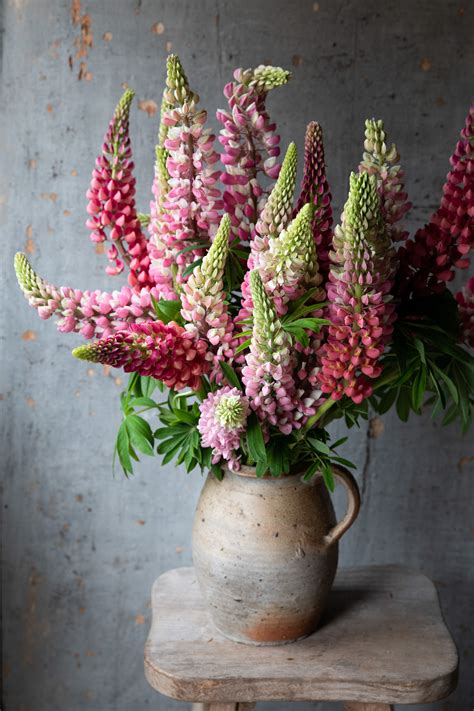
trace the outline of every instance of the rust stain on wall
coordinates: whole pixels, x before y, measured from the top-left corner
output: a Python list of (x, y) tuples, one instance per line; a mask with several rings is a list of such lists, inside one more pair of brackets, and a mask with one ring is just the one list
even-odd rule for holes
[(460, 458), (458, 461), (457, 467), (459, 472), (463, 472), (465, 466), (473, 462), (474, 462), (474, 455), (469, 455), (471, 456), (465, 456)]
[(49, 200), (53, 202), (56, 202), (58, 198), (58, 194), (54, 192), (49, 193), (45, 192), (44, 192), (40, 194), (40, 198), (44, 200)]
[(378, 438), (383, 434), (384, 430), (384, 424), (383, 420), (379, 417), (372, 417), (369, 422), (369, 429), (368, 433), (370, 438)]
[(429, 71), (431, 69), (432, 65), (431, 61), (427, 58), (425, 57), (420, 60), (420, 69), (425, 72)]
[(79, 34), (74, 40), (75, 55), (69, 55), (68, 62), (71, 70), (73, 70), (74, 64), (74, 60), (80, 60), (78, 75), (77, 76), (78, 80), (83, 80), (90, 81), (93, 77), (92, 73), (88, 70), (87, 60), (90, 50), (93, 46), (92, 20), (90, 14), (86, 13), (82, 14), (81, 4), (81, 0), (72, 0), (71, 7), (71, 19), (73, 26), (79, 26)]
[(37, 338), (37, 334), (35, 331), (31, 330), (27, 330), (22, 333), (21, 339), (25, 341), (35, 341)]
[(158, 107), (155, 101), (150, 99), (146, 99), (148, 100), (143, 100), (138, 103), (138, 108), (143, 111), (147, 113), (150, 117), (155, 115), (157, 111)]
[(26, 601), (24, 611), (24, 634), (22, 659), (25, 664), (32, 665), (34, 656), (35, 647), (39, 641), (37, 613), (39, 589), (42, 583), (42, 578), (36, 568), (32, 566), (27, 582)]

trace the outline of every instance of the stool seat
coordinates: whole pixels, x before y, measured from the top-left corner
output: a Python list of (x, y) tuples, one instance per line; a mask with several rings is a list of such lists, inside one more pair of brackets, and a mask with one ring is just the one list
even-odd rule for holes
[[(308, 638), (283, 646), (265, 647), (249, 646), (229, 641), (213, 627), (200, 592), (193, 568), (174, 569), (159, 577), (154, 584), (152, 594), (153, 623), (145, 649), (145, 672), (147, 680), (154, 689), (172, 698), (186, 701), (218, 704), (275, 700), (302, 701), (346, 701), (374, 704), (374, 708), (387, 708), (383, 704), (411, 704), (437, 701), (452, 692), (457, 682), (458, 657), (455, 645), (443, 621), (435, 587), (426, 576), (401, 566), (373, 566), (339, 570), (325, 615), (318, 630)], [(355, 702), (350, 708), (360, 707)]]

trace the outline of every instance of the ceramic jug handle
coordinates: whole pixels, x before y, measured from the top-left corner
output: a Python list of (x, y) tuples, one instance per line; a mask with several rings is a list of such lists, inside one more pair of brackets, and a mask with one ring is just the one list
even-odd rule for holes
[(335, 479), (342, 483), (346, 489), (348, 501), (348, 507), (344, 518), (333, 527), (324, 538), (326, 544), (330, 545), (339, 540), (346, 531), (351, 527), (358, 515), (360, 508), (360, 492), (356, 481), (352, 474), (346, 469), (342, 467), (333, 465), (332, 469)]

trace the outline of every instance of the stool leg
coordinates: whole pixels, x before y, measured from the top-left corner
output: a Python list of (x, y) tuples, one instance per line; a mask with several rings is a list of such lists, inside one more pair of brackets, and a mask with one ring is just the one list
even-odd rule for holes
[(345, 702), (344, 705), (346, 711), (393, 711), (393, 706), (390, 704), (373, 703), (355, 702)]

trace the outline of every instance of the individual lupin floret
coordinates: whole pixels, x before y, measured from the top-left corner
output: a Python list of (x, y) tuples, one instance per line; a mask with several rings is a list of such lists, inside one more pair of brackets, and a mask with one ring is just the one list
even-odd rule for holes
[(173, 322), (167, 324), (157, 321), (131, 325), (128, 330), (120, 331), (104, 339), (74, 349), (72, 353), (78, 359), (105, 364), (122, 369), (126, 372), (136, 372), (143, 376), (156, 378), (161, 381), (168, 387), (180, 390), (186, 387), (196, 390), (201, 386), (201, 376), (209, 371), (209, 363), (206, 357), (207, 346), (204, 340), (198, 338)]
[(254, 69), (239, 69), (234, 72), (234, 82), (229, 82), (224, 89), (224, 94), (228, 101), (229, 111), (217, 110), (217, 118), (223, 126), (220, 132), (219, 140), (225, 149), (221, 158), (226, 170), (221, 175), (221, 180), (226, 187), (223, 196), (226, 210), (231, 217), (233, 236), (241, 241), (248, 241), (251, 237), (268, 192), (265, 185), (260, 182), (261, 175), (274, 179), (278, 177), (280, 166), (277, 160), (280, 152), (279, 145), (280, 137), (275, 133), (276, 125), (270, 121), (265, 104), (268, 91), (287, 82), (290, 77), (290, 73), (278, 67), (266, 67), (262, 65)]
[(19, 284), (30, 305), (37, 310), (40, 318), (45, 319), (56, 316), (58, 330), (62, 332), (76, 332), (88, 339), (95, 337), (106, 337), (132, 323), (155, 320), (152, 298), (158, 299), (158, 294), (155, 288), (142, 288), (139, 292), (126, 286), (112, 292), (92, 291), (83, 291), (69, 287), (57, 287), (46, 282), (35, 273), (25, 255), (18, 252), (15, 257), (15, 268)]
[(254, 306), (253, 315), (253, 328), (250, 349), (246, 356), (246, 364), (242, 369), (242, 377), (246, 393), (251, 406), (261, 421), (276, 426), (283, 434), (288, 434), (300, 424), (295, 420), (295, 385), (293, 377), (294, 360), (291, 350), (291, 341), (278, 318), (274, 304), (266, 293), (261, 277), (257, 271), (252, 271), (250, 278), (251, 293)]
[(326, 276), (329, 269), (329, 251), (331, 247), (332, 233), (332, 216), (331, 195), (326, 177), (326, 170), (322, 130), (319, 123), (313, 121), (308, 124), (305, 137), (304, 162), (303, 176), (299, 197), (293, 215), (296, 216), (303, 206), (310, 202), (313, 206), (314, 212), (312, 226), (314, 240), (317, 248), (319, 267), (322, 274)]
[(374, 119), (367, 119), (365, 123), (365, 135), (363, 159), (359, 166), (359, 172), (367, 172), (376, 176), (381, 210), (387, 229), (392, 241), (405, 241), (409, 233), (397, 225), (411, 207), (407, 194), (404, 190), (403, 178), (404, 174), (401, 168), (397, 163), (400, 159), (395, 143), (388, 147), (386, 134), (383, 121)]
[(330, 303), (328, 317), (332, 323), (328, 330), (327, 342), (321, 348), (321, 369), (319, 376), (322, 390), (336, 400), (345, 394), (358, 404), (373, 391), (368, 379), (378, 377), (382, 371), (379, 360), (392, 333), (395, 313), (390, 291), (393, 283), (394, 251), (382, 217), (375, 176), (364, 173), (351, 175), (349, 196), (344, 209), (342, 224), (336, 227), (333, 243), (335, 251), (330, 255), (333, 263), (327, 290)]
[(240, 445), (240, 436), (244, 433), (248, 415), (250, 410), (248, 400), (239, 389), (226, 386), (214, 393), (209, 393), (207, 397), (199, 406), (201, 414), (197, 427), (201, 435), (202, 446), (212, 448), (212, 463), (217, 465), (223, 458), (227, 463), (228, 467), (233, 471), (238, 471), (240, 467), (240, 459), (238, 452)]
[(158, 147), (153, 188), (154, 199), (151, 204), (150, 240), (149, 247), (151, 262), (150, 271), (163, 297), (170, 298), (180, 290), (181, 285), (186, 279), (185, 272), (195, 260), (202, 256), (201, 244), (206, 242), (215, 234), (219, 220), (219, 213), (223, 205), (217, 183), (219, 170), (214, 169), (219, 157), (214, 148), (215, 137), (205, 125), (207, 118), (206, 112), (198, 109), (199, 96), (191, 90), (179, 58), (172, 54), (168, 59), (167, 70), (167, 83), (162, 104), (163, 108), (159, 137), (163, 144)]
[(101, 154), (96, 161), (96, 166), (93, 171), (90, 188), (87, 193), (89, 218), (86, 224), (91, 230), (91, 241), (102, 242), (109, 239), (112, 243), (107, 252), (108, 259), (115, 265), (106, 268), (107, 274), (116, 275), (123, 271), (125, 260), (131, 269), (128, 279), (131, 286), (137, 289), (149, 285), (148, 267), (149, 263), (147, 242), (142, 232), (135, 205), (135, 183), (129, 133), (129, 114), (134, 92), (127, 89), (120, 100), (104, 140)]
[(187, 328), (198, 333), (207, 339), (217, 355), (222, 354), (227, 357), (231, 356), (230, 345), (232, 340), (233, 324), (229, 316), (225, 299), (223, 277), (229, 247), (230, 219), (228, 215), (224, 215), (213, 242), (201, 264), (196, 267), (186, 283), (182, 285), (181, 301), (182, 305), (181, 314), (183, 318), (187, 323)]

